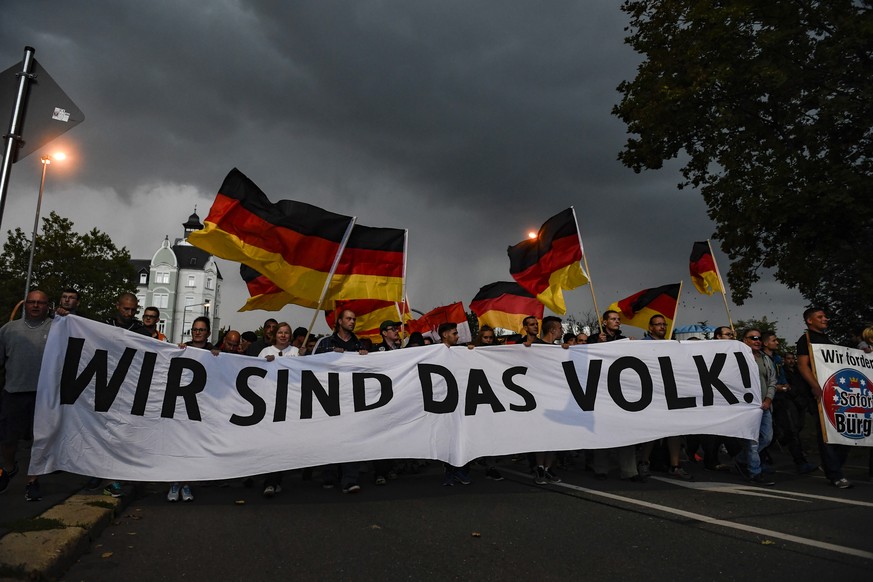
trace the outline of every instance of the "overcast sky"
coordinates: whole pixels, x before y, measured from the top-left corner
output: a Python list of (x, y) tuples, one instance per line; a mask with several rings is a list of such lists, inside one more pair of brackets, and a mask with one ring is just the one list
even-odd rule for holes
[[(174, 240), (194, 207), (203, 220), (227, 171), (238, 166), (272, 199), (296, 199), (356, 217), (362, 225), (409, 228), (408, 289), (412, 307), (423, 311), (461, 299), (466, 307), (481, 285), (510, 278), (506, 250), (563, 208), (576, 207), (599, 309), (644, 288), (685, 280), (677, 326), (698, 322), (727, 323), (721, 296), (700, 296), (689, 282), (688, 259), (693, 241), (707, 239), (714, 230), (699, 192), (677, 189), (679, 164), (637, 175), (616, 160), (626, 138), (626, 127), (609, 112), (620, 98), (616, 85), (633, 77), (640, 57), (623, 43), (627, 19), (614, 2), (320, 1), (283, 3), (272, 0), (149, 1), (101, 0), (5, 2), (0, 9), (0, 71), (20, 61), (26, 44), (35, 47), (37, 59), (85, 114), (85, 121), (49, 146), (14, 165), (2, 228), (32, 229), (42, 154), (64, 148), (71, 159), (51, 166), (46, 183), (43, 216), (52, 210), (73, 220), (79, 233), (97, 226), (138, 258), (150, 258), (167, 234)], [(735, 319), (765, 316), (779, 321), (780, 335), (792, 339), (801, 334), (803, 299), (765, 274), (744, 306), (730, 306)], [(289, 307), (276, 314), (236, 312), (248, 296), (235, 264), (220, 260), (223, 277), (222, 321), (238, 329), (256, 328), (268, 316), (307, 326), (312, 311)], [(590, 289), (583, 287), (566, 293), (568, 314), (594, 312)], [(729, 263), (713, 240), (719, 265), (724, 273)]]

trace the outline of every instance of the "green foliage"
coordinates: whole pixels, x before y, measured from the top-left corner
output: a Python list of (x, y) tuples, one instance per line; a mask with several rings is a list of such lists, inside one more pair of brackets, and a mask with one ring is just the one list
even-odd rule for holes
[[(114, 308), (118, 295), (125, 291), (135, 291), (135, 270), (130, 261), (130, 255), (126, 248), (117, 249), (108, 235), (95, 228), (83, 235), (75, 232), (71, 221), (52, 212), (49, 216), (42, 218), (42, 231), (36, 239), (31, 288), (39, 288), (47, 293), (51, 301), (58, 301), (63, 288), (74, 287), (79, 291), (81, 299), (80, 311), (95, 316), (111, 312)], [(3, 253), (0, 257), (0, 306), (7, 314), (23, 298), (30, 247), (30, 238), (19, 228), (8, 232), (8, 239), (3, 247)]]
[(778, 321), (769, 321), (767, 317), (764, 316), (760, 319), (756, 319), (738, 320), (733, 324), (737, 334), (737, 339), (742, 339), (742, 334), (743, 330), (754, 328), (762, 332), (770, 332), (777, 333), (777, 327)]
[(727, 276), (737, 305), (750, 296), (762, 269), (773, 269), (777, 280), (799, 291), (812, 304), (826, 306), (837, 331), (842, 333), (858, 321), (873, 319), (873, 271), (862, 257), (873, 235), (873, 211), (870, 188), (873, 171), (873, 74), (873, 2), (869, 0), (727, 0), (625, 0), (621, 9), (631, 17), (626, 42), (644, 57), (635, 79), (618, 86), (623, 98), (612, 112), (626, 122), (631, 135), (618, 159), (636, 171), (661, 168), (664, 161), (682, 157), (681, 187), (690, 186), (700, 190), (717, 225), (715, 235), (732, 262)]

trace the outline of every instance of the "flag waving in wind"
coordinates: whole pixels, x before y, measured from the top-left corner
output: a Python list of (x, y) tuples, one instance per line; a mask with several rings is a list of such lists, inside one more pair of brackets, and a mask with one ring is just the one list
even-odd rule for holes
[(724, 290), (716, 264), (708, 241), (694, 242), (690, 258), (690, 272), (693, 284), (698, 291), (702, 294), (711, 295), (716, 292), (723, 292)]
[(589, 279), (580, 263), (583, 253), (575, 217), (571, 207), (546, 221), (540, 229), (536, 238), (523, 241), (509, 248), (510, 272), (519, 285), (538, 298), (544, 305), (557, 314), (565, 314), (566, 307), (562, 292), (563, 288), (569, 290), (588, 283)]
[(678, 299), (681, 288), (681, 282), (643, 290), (610, 305), (608, 310), (619, 312), (621, 323), (644, 329), (648, 329), (650, 318), (655, 315), (661, 315), (666, 319), (668, 331), (667, 339), (671, 337), (673, 325), (678, 306)]
[(523, 319), (532, 315), (541, 321), (543, 317), (543, 304), (536, 298), (515, 282), (497, 282), (482, 287), (470, 303), (470, 309), (477, 315), (480, 325), (488, 325), (494, 328), (503, 328), (517, 333), (521, 331)]
[(255, 270), (288, 295), (295, 304), (316, 308), (333, 265), (337, 262), (327, 293), (325, 306), (331, 307), (336, 299), (369, 298), (400, 302), (405, 264), (405, 231), (401, 229), (373, 228), (354, 224), (353, 217), (336, 214), (303, 202), (284, 200), (274, 203), (243, 173), (234, 168), (226, 177), (205, 221), (205, 229), (190, 234), (188, 240), (194, 245), (216, 256), (242, 263)]

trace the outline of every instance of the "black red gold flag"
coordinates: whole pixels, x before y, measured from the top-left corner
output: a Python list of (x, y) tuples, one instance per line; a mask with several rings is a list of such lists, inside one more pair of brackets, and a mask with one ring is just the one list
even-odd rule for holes
[(494, 328), (503, 328), (517, 333), (521, 331), (522, 323), (525, 317), (532, 315), (541, 321), (543, 317), (544, 306), (538, 299), (515, 282), (496, 282), (482, 287), (470, 303), (470, 310), (477, 315), (480, 325), (488, 325)]
[(655, 315), (661, 315), (666, 319), (669, 339), (678, 306), (678, 299), (681, 287), (681, 282), (643, 290), (611, 304), (608, 309), (618, 312), (622, 323), (644, 329), (648, 329), (650, 318)]
[(696, 289), (702, 294), (711, 295), (716, 292), (722, 292), (724, 291), (713, 255), (708, 241), (694, 242), (690, 258), (690, 272), (693, 283)]
[(562, 290), (575, 288), (588, 283), (589, 278), (580, 264), (583, 254), (577, 226), (571, 207), (546, 221), (539, 230), (536, 238), (523, 241), (507, 249), (510, 260), (510, 273), (519, 284), (555, 313), (564, 314), (566, 310)]

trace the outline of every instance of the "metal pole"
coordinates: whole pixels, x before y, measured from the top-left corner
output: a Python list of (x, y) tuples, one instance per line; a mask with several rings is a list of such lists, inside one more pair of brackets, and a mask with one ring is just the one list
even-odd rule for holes
[(28, 82), (34, 78), (31, 72), (33, 68), (35, 48), (25, 46), (22, 71), (19, 75), (19, 87), (8, 132), (3, 136), (6, 141), (5, 150), (0, 171), (0, 226), (2, 222), (13, 156), (17, 142), (20, 141), (19, 129), (22, 121)]
[(30, 249), (27, 275), (24, 295), (25, 301), (30, 290), (32, 275), (32, 271), (37, 233), (43, 195), (47, 168), (51, 161), (50, 157), (44, 156), (40, 159), (43, 165), (35, 216)]

